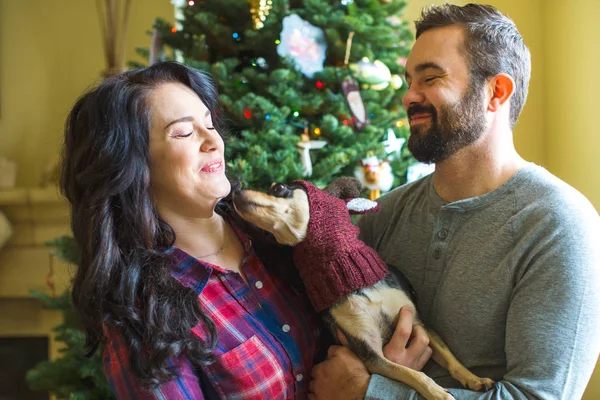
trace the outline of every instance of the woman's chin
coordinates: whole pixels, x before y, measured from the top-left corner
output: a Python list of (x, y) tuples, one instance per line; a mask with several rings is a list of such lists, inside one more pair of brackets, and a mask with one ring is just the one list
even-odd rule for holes
[(227, 197), (230, 194), (231, 190), (231, 183), (225, 177), (224, 182), (220, 182), (217, 186), (216, 184), (214, 189), (215, 197), (215, 198), (220, 199)]

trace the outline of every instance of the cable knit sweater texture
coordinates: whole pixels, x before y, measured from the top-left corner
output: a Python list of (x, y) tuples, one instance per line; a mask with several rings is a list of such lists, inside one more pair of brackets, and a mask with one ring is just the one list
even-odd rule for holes
[(334, 305), (351, 292), (367, 287), (383, 279), (388, 271), (387, 265), (382, 261), (377, 252), (358, 239), (359, 229), (352, 224), (345, 200), (334, 197), (304, 181), (296, 181), (306, 189), (310, 210), (310, 219), (305, 240), (293, 248), (293, 258), (307, 291), (310, 300), (316, 311), (321, 311)]

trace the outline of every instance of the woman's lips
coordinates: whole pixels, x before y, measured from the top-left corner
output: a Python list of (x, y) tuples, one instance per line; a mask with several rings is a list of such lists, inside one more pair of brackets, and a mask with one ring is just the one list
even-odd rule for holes
[(219, 172), (223, 170), (224, 165), (223, 164), (223, 160), (221, 159), (217, 159), (219, 160), (214, 160), (204, 166), (201, 170), (201, 172), (212, 173)]

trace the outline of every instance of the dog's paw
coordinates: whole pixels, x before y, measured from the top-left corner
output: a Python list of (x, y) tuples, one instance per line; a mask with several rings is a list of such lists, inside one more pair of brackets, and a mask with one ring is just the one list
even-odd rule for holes
[(481, 378), (477, 377), (469, 380), (465, 386), (472, 390), (477, 391), (486, 391), (490, 389), (491, 389), (495, 382), (492, 380), (488, 378)]
[(421, 393), (425, 399), (430, 400), (455, 400), (455, 398), (448, 392), (444, 389), (440, 387), (439, 387), (429, 393), (425, 394)]
[(438, 399), (440, 400), (456, 400), (449, 392), (445, 391), (444, 391), (443, 395)]

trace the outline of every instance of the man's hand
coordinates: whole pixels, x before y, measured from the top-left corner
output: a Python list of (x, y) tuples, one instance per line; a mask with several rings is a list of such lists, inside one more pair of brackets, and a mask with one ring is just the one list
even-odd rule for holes
[(359, 358), (346, 347), (338, 346), (331, 346), (328, 351), (328, 355), (327, 360), (315, 366), (312, 371), (312, 379), (310, 383), (310, 392), (308, 400), (362, 400), (366, 393), (370, 378), (370, 375), (363, 363)]
[(413, 326), (414, 319), (411, 310), (407, 307), (400, 308), (399, 317), (396, 329), (390, 341), (383, 349), (384, 356), (389, 360), (398, 364), (420, 371), (431, 357), (432, 350), (429, 346), (429, 338), (423, 326), (417, 325)]

